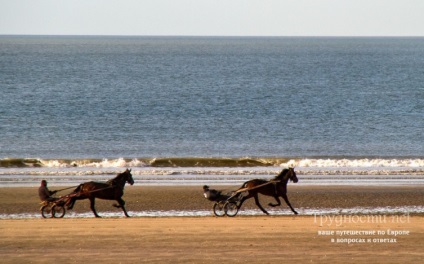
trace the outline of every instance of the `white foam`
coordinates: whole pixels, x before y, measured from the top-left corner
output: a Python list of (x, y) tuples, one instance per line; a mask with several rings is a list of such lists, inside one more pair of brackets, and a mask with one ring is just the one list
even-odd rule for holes
[(424, 166), (424, 159), (371, 159), (366, 158), (362, 159), (308, 159), (290, 160), (289, 162), (281, 164), (280, 166), (286, 167), (290, 165), (293, 166), (300, 167), (331, 168), (392, 168), (396, 167), (411, 168), (418, 168)]
[[(378, 158), (373, 159), (371, 158), (347, 159), (348, 158), (340, 159), (336, 158), (320, 159), (304, 158), (306, 159), (291, 159), (286, 162), (275, 164), (275, 166), (282, 167), (293, 167), (316, 168), (393, 168), (397, 167), (408, 168), (420, 168), (424, 167), (424, 159), (414, 158), (400, 158), (396, 159), (394, 158), (390, 159)], [(118, 158), (116, 159), (103, 159), (99, 161), (81, 160), (76, 160), (71, 162), (58, 160), (47, 160), (39, 159), (40, 163), (44, 166), (51, 168), (61, 168), (77, 166), (79, 167), (100, 168), (115, 168), (138, 167), (149, 167), (150, 162), (141, 161), (135, 158), (131, 160), (127, 160), (123, 158)], [(268, 163), (265, 157), (258, 160)], [(269, 163), (274, 163), (273, 162), (270, 158)]]
[(116, 176), (118, 173), (122, 172), (124, 167), (131, 167), (133, 176), (136, 184), (149, 185), (201, 185), (205, 184), (238, 185), (248, 180), (256, 178), (270, 179), (279, 173), (282, 167), (296, 165), (295, 170), (299, 179), (298, 185), (424, 185), (424, 159), (294, 159), (277, 166), (239, 167), (152, 167), (136, 159), (130, 160), (120, 159), (106, 159), (95, 162), (91, 160), (78, 160), (79, 164), (74, 167), (67, 161), (53, 160), (45, 161), (45, 166), (37, 167), (13, 168), (0, 168), (0, 187), (37, 186), (42, 178), (51, 181), (50, 186), (71, 186), (88, 181), (105, 181)]
[[(322, 215), (380, 215), (385, 214), (389, 215), (394, 214), (424, 214), (424, 206), (406, 206), (402, 207), (364, 207), (342, 208), (301, 208), (297, 209), (299, 215), (313, 216)], [(151, 210), (147, 211), (130, 211), (128, 212), (131, 217), (202, 217), (213, 216), (213, 212), (206, 210), (180, 210), (160, 211)], [(27, 219), (42, 218), (41, 214), (29, 213), (23, 213), (21, 214), (0, 214), (0, 219)], [(240, 210), (236, 216), (259, 216), (264, 215), (263, 212), (258, 209), (250, 209), (246, 210)], [(93, 218), (94, 216), (92, 212), (77, 213), (73, 212), (67, 212), (64, 218)], [(98, 212), (99, 215), (105, 218), (125, 218), (124, 214), (120, 211), (116, 212), (106, 211), (108, 212)], [(289, 210), (279, 209), (272, 209), (267, 211), (272, 215), (278, 216), (291, 215), (295, 215)]]

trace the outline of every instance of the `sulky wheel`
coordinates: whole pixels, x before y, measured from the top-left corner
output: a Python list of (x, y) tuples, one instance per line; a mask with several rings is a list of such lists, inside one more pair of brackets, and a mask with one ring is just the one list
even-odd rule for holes
[(224, 204), (224, 202), (216, 202), (213, 207), (214, 214), (219, 217), (221, 217), (225, 215)]
[(52, 210), (52, 207), (49, 205), (45, 205), (41, 207), (41, 214), (43, 218), (47, 218), (54, 217)]
[(238, 212), (238, 208), (236, 203), (232, 202), (226, 202), (224, 208), (225, 213), (227, 216), (232, 217), (236, 216)]
[(60, 206), (57, 205), (53, 206), (51, 210), (52, 210), (52, 213), (53, 217), (58, 218), (63, 218), (66, 212), (66, 210), (64, 206)]

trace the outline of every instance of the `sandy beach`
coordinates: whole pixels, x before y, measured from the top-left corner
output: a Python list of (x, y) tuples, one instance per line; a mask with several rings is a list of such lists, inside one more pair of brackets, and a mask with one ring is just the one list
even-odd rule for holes
[[(245, 263), (275, 263), (279, 262), (294, 263), (316, 262), (355, 263), (366, 261), (370, 263), (421, 263), (424, 258), (422, 247), (424, 240), (424, 216), (420, 214), (368, 215), (263, 216), (237, 216), (233, 218), (223, 218), (213, 217), (211, 212), (211, 216), (203, 217), (158, 217), (70, 218), (54, 219), (0, 219), (0, 252), (3, 263), (91, 263), (95, 261), (105, 263), (213, 263), (222, 262)], [(419, 206), (424, 204), (421, 187), (351, 187), (335, 186), (329, 187), (289, 186), (289, 198), (295, 208), (311, 207), (320, 208), (336, 207), (347, 208), (358, 206)], [(203, 198), (201, 186), (185, 187), (150, 187), (128, 186), (124, 195), (129, 213), (142, 210), (211, 210), (212, 203)], [(1, 214), (28, 213), (37, 213), (39, 209), (36, 188), (0, 188)], [(112, 201), (98, 201), (97, 206), (99, 214), (103, 211), (118, 210), (111, 207)], [(78, 201), (74, 209), (77, 214), (89, 211), (88, 201)], [(245, 205), (241, 210), (256, 207), (252, 201)], [(261, 202), (266, 205), (268, 200), (261, 196)], [(284, 205), (280, 210), (290, 210)], [(223, 186), (223, 189), (233, 187)]]
[[(2, 238), (0, 242), (0, 253), (2, 257), (2, 263), (167, 263), (218, 263), (222, 262), (243, 263), (295, 263), (315, 262), (320, 263), (355, 263), (365, 261), (369, 263), (422, 263), (424, 256), (422, 245), (424, 238), (424, 217), (414, 216), (401, 220), (388, 216), (386, 223), (345, 223), (339, 226), (333, 225), (320, 225), (320, 218), (296, 216), (298, 217), (250, 217), (228, 218), (204, 217), (197, 218), (177, 217), (166, 218), (68, 219), (0, 220)], [(385, 235), (323, 235), (318, 232), (352, 231), (385, 232)], [(402, 235), (389, 235), (388, 230), (409, 232)]]

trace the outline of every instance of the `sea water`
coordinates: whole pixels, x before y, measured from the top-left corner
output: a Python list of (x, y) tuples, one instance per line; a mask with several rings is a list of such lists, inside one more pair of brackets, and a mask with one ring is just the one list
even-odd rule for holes
[(176, 185), (213, 183), (237, 185), (250, 178), (270, 178), (285, 167), (294, 166), (300, 179), (299, 184), (424, 184), (424, 38), (360, 38), (182, 37), (0, 36), (0, 186), (37, 186), (40, 179), (49, 179), (51, 185), (67, 185), (89, 180), (105, 180), (130, 166), (137, 184), (153, 184)]

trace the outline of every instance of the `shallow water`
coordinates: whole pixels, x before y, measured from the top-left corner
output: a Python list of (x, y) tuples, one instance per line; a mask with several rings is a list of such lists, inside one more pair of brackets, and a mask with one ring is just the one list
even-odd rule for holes
[[(201, 185), (205, 184), (224, 185), (239, 185), (248, 180), (256, 178), (270, 179), (277, 175), (283, 168), (294, 166), (299, 180), (299, 185), (424, 185), (424, 159), (391, 159), (373, 158), (342, 159), (330, 158), (325, 159), (299, 158), (244, 158), (208, 159), (204, 158), (198, 159), (174, 159), (168, 160), (164, 159), (158, 163), (158, 159), (148, 160), (131, 159), (77, 160), (53, 160), (33, 159), (29, 161), (24, 159), (19, 161), (22, 166), (9, 166), (0, 168), (0, 187), (37, 186), (42, 179), (48, 180), (51, 186), (69, 186), (88, 181), (106, 181), (130, 166), (136, 185), (166, 185), (170, 186), (183, 185)], [(7, 159), (2, 159), (5, 164)]]
[[(314, 216), (318, 218), (321, 216), (330, 215), (340, 216), (347, 215), (353, 216), (356, 215), (386, 215), (401, 214), (405, 215), (414, 214), (424, 214), (424, 206), (405, 206), (403, 207), (365, 207), (343, 208), (298, 208), (296, 209), (300, 215)], [(197, 211), (174, 210), (169, 211), (145, 211), (141, 212), (133, 211), (129, 211), (130, 217), (199, 217), (214, 216), (212, 211), (199, 210)], [(40, 218), (42, 217), (40, 213), (23, 213), (21, 214), (0, 214), (0, 219), (27, 219)], [(63, 218), (90, 218), (94, 217), (92, 212), (81, 213), (67, 212)], [(238, 212), (237, 216), (256, 216), (265, 215), (258, 209), (242, 210)], [(120, 218), (125, 217), (122, 212), (109, 212), (111, 211), (98, 213), (103, 217), (108, 218)], [(285, 210), (279, 209), (271, 209), (267, 211), (272, 215), (290, 215), (295, 216), (289, 209)], [(323, 221), (319, 219), (316, 221)]]
[[(133, 169), (132, 173), (136, 185), (144, 186), (148, 185), (171, 186), (196, 185), (240, 185), (246, 181), (257, 178), (266, 179), (271, 180), (279, 171), (270, 169), (264, 170), (260, 169), (258, 170), (252, 169), (247, 171), (243, 170), (229, 170), (217, 172), (213, 170), (200, 170), (196, 168), (192, 171), (185, 169), (184, 170), (178, 169), (154, 171), (150, 170), (146, 171)], [(343, 171), (338, 170), (334, 171), (313, 171), (298, 169), (297, 174), (299, 181), (296, 185), (361, 185), (372, 186), (409, 185), (424, 185), (424, 172), (420, 170), (403, 173), (396, 171), (385, 173), (364, 170), (356, 171), (346, 171), (346, 175)], [(45, 179), (49, 182), (49, 186), (71, 186), (78, 185), (83, 182), (92, 181), (106, 181), (114, 177), (113, 171), (91, 171), (87, 174), (83, 172), (79, 174), (72, 173), (68, 174), (62, 174), (55, 171), (47, 174), (44, 171), (39, 173), (33, 171), (30, 173), (20, 171), (11, 175), (8, 173), (0, 176), (0, 187), (34, 187), (39, 186), (40, 181)]]

